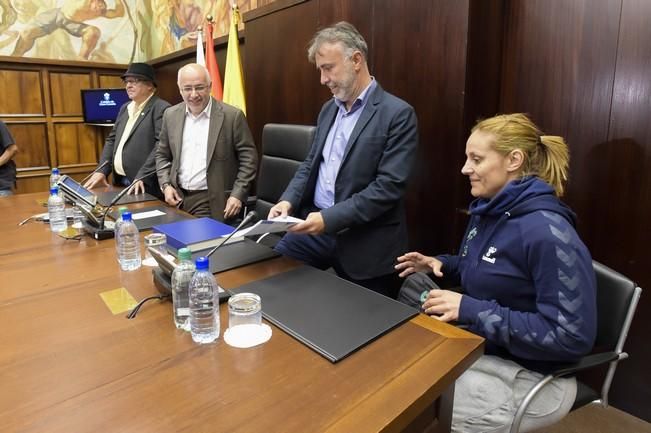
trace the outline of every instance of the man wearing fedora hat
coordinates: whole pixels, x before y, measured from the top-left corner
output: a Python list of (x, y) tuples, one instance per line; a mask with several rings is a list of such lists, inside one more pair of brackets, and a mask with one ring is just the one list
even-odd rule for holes
[[(121, 77), (126, 87), (127, 93), (131, 101), (121, 107), (114, 126), (106, 140), (100, 161), (99, 170), (91, 176), (84, 186), (90, 188), (103, 185), (108, 187), (107, 176), (112, 172), (114, 185), (125, 186), (130, 185), (132, 180), (151, 172), (155, 169), (155, 145), (161, 128), (163, 113), (171, 104), (155, 95), (156, 85), (155, 77), (153, 68), (148, 63), (132, 63)], [(162, 199), (156, 176), (149, 176), (142, 181), (138, 181), (129, 193), (136, 193), (147, 192)]]

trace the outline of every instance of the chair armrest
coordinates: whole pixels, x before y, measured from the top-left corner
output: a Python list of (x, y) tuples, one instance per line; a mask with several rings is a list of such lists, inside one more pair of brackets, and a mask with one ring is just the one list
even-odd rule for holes
[(250, 208), (252, 208), (254, 207), (257, 200), (257, 196), (255, 195), (251, 195), (253, 196), (248, 196), (247, 200), (245, 204), (247, 206)]
[(610, 351), (611, 352), (606, 352), (587, 355), (577, 362), (563, 367), (552, 372), (551, 375), (555, 377), (562, 377), (574, 374), (580, 371), (597, 366), (598, 365), (609, 363), (619, 358), (619, 356), (616, 352)]

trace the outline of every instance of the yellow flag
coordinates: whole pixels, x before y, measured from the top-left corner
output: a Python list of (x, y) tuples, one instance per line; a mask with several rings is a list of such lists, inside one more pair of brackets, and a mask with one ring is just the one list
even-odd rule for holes
[(235, 5), (232, 10), (232, 14), (227, 50), (224, 85), (223, 101), (240, 109), (246, 114), (246, 107), (244, 85), (243, 73), (239, 48), (238, 29), (238, 25), (240, 17), (238, 8)]

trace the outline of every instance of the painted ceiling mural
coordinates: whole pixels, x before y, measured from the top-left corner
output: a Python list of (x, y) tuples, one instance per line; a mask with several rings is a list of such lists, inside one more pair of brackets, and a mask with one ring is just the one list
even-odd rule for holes
[[(227, 34), (230, 21), (230, 0), (0, 0), (0, 55), (61, 60), (85, 60), (100, 62), (125, 64), (134, 61), (145, 61), (196, 45), (196, 30), (202, 25), (206, 15), (214, 16), (214, 37)], [(236, 0), (241, 13), (269, 3), (273, 0)]]

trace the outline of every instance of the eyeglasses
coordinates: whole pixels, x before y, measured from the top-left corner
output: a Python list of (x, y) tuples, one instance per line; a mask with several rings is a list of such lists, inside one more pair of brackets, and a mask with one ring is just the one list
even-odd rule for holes
[(194, 91), (197, 93), (202, 93), (210, 88), (210, 86), (208, 85), (198, 85), (193, 87), (191, 86), (186, 86), (181, 88), (181, 92), (185, 94), (190, 94)]
[(125, 86), (131, 84), (135, 85), (143, 81), (143, 80), (136, 78), (127, 78), (122, 80), (125, 85)]

